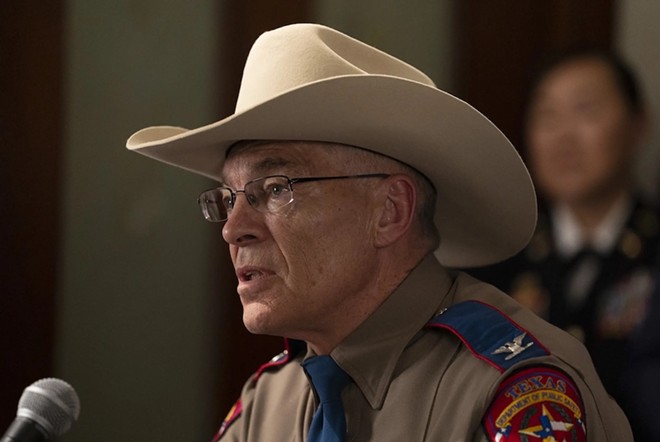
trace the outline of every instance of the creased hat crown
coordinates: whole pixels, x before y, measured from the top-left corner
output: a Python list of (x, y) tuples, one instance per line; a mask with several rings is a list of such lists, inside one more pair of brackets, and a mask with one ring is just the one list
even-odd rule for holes
[[(386, 75), (418, 82), (434, 87), (433, 81), (423, 73), (410, 65), (379, 50), (329, 28), (311, 24), (301, 24), (288, 26), (264, 33), (255, 42), (246, 61), (235, 113), (244, 111), (291, 89), (318, 81), (335, 77), (357, 75)], [(306, 32), (308, 38), (300, 38), (301, 32)]]
[(508, 257), (520, 250), (529, 240), (536, 222), (536, 200), (530, 177), (518, 154), (505, 136), (486, 118), (467, 103), (435, 87), (428, 76), (406, 63), (344, 34), (321, 25), (309, 24), (293, 24), (262, 34), (253, 45), (245, 66), (235, 113), (221, 120), (192, 130), (169, 126), (148, 127), (137, 132), (127, 140), (127, 147), (145, 155), (210, 178), (221, 180), (226, 151), (236, 142), (243, 140), (293, 140), (338, 143), (362, 148), (402, 161), (425, 175), (436, 188), (438, 195), (434, 220), (440, 234), (441, 242), (436, 254), (441, 263), (450, 267), (464, 267), (490, 264)]

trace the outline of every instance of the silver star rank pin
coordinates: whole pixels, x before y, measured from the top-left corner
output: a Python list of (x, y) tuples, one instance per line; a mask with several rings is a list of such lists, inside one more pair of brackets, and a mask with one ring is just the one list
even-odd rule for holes
[(523, 345), (523, 341), (526, 335), (526, 331), (520, 335), (513, 338), (513, 342), (508, 342), (501, 346), (492, 353), (492, 355), (504, 353), (512, 353), (505, 357), (505, 360), (509, 360), (521, 353), (528, 348), (533, 345), (533, 341)]

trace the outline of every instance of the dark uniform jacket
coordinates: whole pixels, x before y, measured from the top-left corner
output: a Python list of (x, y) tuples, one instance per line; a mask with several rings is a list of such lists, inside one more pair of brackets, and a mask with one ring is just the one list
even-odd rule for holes
[[(354, 381), (341, 392), (347, 423), (347, 441), (445, 441), (456, 442), (498, 440), (541, 440), (552, 435), (576, 441), (586, 440), (626, 442), (632, 440), (628, 423), (618, 406), (606, 393), (583, 346), (571, 336), (544, 321), (490, 285), (482, 283), (461, 272), (452, 276), (432, 255), (419, 264), (395, 292), (363, 323), (331, 352), (331, 356)], [(224, 441), (306, 441), (311, 420), (317, 405), (314, 392), (301, 366), (303, 360), (314, 356), (304, 343), (293, 341), (288, 351), (267, 364), (246, 383), (241, 398), (227, 418), (215, 440)]]
[[(562, 258), (558, 252), (553, 232), (553, 222), (546, 210), (541, 210), (537, 230), (527, 248), (517, 255), (503, 263), (485, 268), (470, 270), (472, 275), (491, 283), (513, 296), (535, 297), (547, 300), (549, 308), (541, 315), (550, 322), (570, 332), (583, 341), (608, 392), (618, 400), (631, 419), (640, 407), (634, 403), (638, 400), (630, 395), (630, 388), (645, 389), (628, 378), (636, 376), (636, 369), (644, 363), (644, 355), (633, 355), (633, 348), (637, 348), (636, 339), (649, 339), (641, 331), (647, 317), (656, 280), (659, 232), (658, 211), (637, 198), (613, 249), (603, 256), (591, 251), (579, 253), (570, 259)], [(573, 307), (568, 299), (569, 283), (585, 255), (596, 264), (595, 276), (581, 304)], [(633, 356), (637, 358), (632, 366)]]

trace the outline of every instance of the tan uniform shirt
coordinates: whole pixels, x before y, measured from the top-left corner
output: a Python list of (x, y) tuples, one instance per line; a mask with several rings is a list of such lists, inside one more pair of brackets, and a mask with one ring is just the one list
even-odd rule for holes
[[(462, 273), (452, 276), (430, 255), (418, 266), (392, 295), (330, 355), (355, 381), (343, 390), (342, 396), (346, 414), (348, 441), (441, 441), (460, 442), (489, 440), (483, 428), (482, 421), (500, 383), (513, 371), (528, 365), (548, 365), (558, 367), (571, 377), (580, 391), (584, 405), (588, 441), (624, 442), (633, 440), (627, 420), (614, 401), (606, 394), (582, 345), (565, 333), (543, 321), (491, 286), (480, 282)], [(306, 442), (308, 428), (317, 405), (314, 394), (300, 364), (304, 359), (313, 355), (302, 352), (283, 365), (263, 372), (255, 383), (254, 377), (246, 383), (241, 397), (242, 413), (226, 430), (221, 441)], [(526, 360), (502, 373), (476, 357), (454, 334), (446, 330), (424, 328), (430, 319), (453, 304), (473, 299), (493, 305), (535, 336), (553, 354)]]

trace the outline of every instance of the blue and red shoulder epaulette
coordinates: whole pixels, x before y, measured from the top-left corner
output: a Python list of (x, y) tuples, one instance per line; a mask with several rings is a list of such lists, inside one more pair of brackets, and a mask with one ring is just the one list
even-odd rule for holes
[(450, 331), (458, 337), (475, 356), (502, 372), (523, 360), (550, 354), (549, 350), (544, 346), (530, 333), (521, 327), (504, 313), (492, 306), (482, 302), (470, 300), (455, 304), (434, 317), (426, 326), (432, 328), (442, 328)]
[[(555, 367), (540, 365), (531, 365), (511, 373), (500, 385), (482, 421), (490, 441), (501, 442), (519, 442), (535, 440), (569, 440), (577, 442), (586, 442), (586, 429), (584, 408), (579, 390), (573, 381), (567, 374)], [(478, 301), (465, 301), (450, 307), (427, 323), (427, 327), (447, 329), (455, 334), (474, 355), (502, 372), (525, 360), (550, 354), (549, 350), (540, 343), (533, 335), (513, 321), (509, 316), (492, 306)]]

